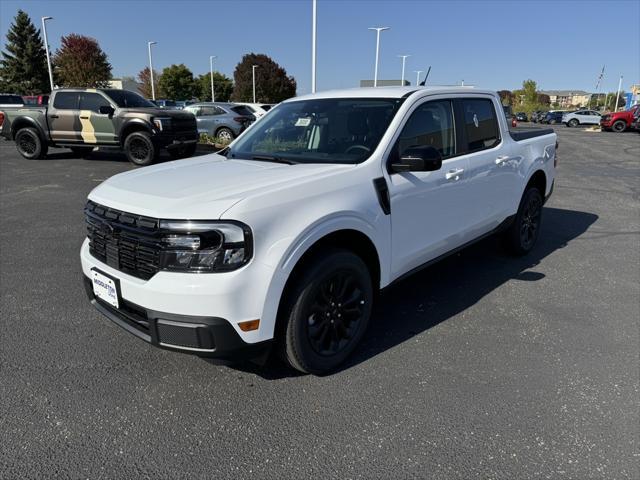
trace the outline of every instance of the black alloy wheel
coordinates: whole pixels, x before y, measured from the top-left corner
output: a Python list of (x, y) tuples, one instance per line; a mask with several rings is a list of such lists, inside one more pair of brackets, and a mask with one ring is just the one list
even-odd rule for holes
[(341, 271), (326, 279), (316, 288), (315, 297), (307, 312), (307, 337), (314, 351), (319, 355), (328, 356), (336, 355), (346, 348), (363, 320), (363, 306), (365, 302), (363, 290), (357, 278), (349, 271)]
[(27, 159), (41, 159), (46, 156), (48, 147), (45, 143), (43, 143), (37, 131), (33, 128), (23, 128), (18, 131), (15, 136), (15, 141), (17, 150), (20, 155)]
[(152, 164), (158, 156), (158, 150), (152, 141), (149, 132), (139, 131), (128, 135), (125, 141), (124, 148), (126, 154), (129, 160), (136, 165), (140, 166), (144, 166)]
[(521, 200), (520, 205), (513, 222), (505, 232), (504, 236), (508, 250), (515, 255), (520, 256), (525, 255), (533, 249), (537, 241), (540, 232), (542, 221), (542, 210), (544, 202), (541, 192), (535, 187), (530, 187), (525, 192)]
[(290, 366), (304, 373), (324, 374), (334, 369), (350, 355), (359, 343), (368, 325), (371, 315), (373, 299), (373, 283), (369, 269), (360, 256), (350, 251), (332, 248), (315, 254), (300, 267), (300, 271), (294, 273), (279, 313), (277, 340), (280, 346), (280, 353)]

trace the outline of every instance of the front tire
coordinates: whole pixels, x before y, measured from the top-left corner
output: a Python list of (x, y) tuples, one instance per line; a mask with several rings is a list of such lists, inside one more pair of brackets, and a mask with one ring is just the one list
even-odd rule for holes
[(525, 192), (522, 198), (515, 218), (512, 224), (505, 233), (506, 246), (511, 253), (517, 256), (522, 256), (528, 254), (534, 247), (538, 238), (541, 225), (543, 200), (542, 193), (535, 187), (530, 187)]
[(282, 320), (285, 326), (281, 341), (285, 359), (291, 367), (304, 373), (323, 374), (333, 370), (351, 354), (363, 336), (370, 320), (373, 298), (373, 286), (369, 269), (360, 257), (349, 251), (336, 249), (331, 249), (314, 258), (297, 278), (292, 291), (285, 300), (285, 306), (282, 312)]
[(229, 143), (234, 139), (234, 135), (231, 129), (230, 129), (226, 127), (221, 127), (216, 131), (216, 135), (215, 136), (221, 140), (224, 144), (228, 144)]
[(35, 128), (22, 128), (15, 134), (15, 142), (18, 153), (27, 159), (42, 159), (46, 157), (48, 149), (48, 145), (44, 142), (42, 140), (38, 132)]
[(614, 122), (612, 126), (612, 130), (617, 133), (625, 132), (626, 128), (626, 124), (623, 120), (619, 120), (615, 122)]
[(153, 164), (158, 157), (159, 151), (153, 143), (150, 134), (144, 131), (138, 131), (130, 134), (126, 137), (124, 145), (125, 153), (130, 162), (138, 166), (145, 166)]

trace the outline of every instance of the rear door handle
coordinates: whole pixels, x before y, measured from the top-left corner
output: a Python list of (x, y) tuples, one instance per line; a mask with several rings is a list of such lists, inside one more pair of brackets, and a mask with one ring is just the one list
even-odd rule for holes
[(460, 176), (464, 171), (464, 169), (458, 168), (450, 170), (445, 174), (445, 178), (448, 180), (459, 180)]
[(54, 114), (50, 115), (50, 118), (55, 119), (55, 118), (59, 118), (59, 116), (57, 115), (52, 115)]
[(508, 161), (509, 160), (509, 156), (508, 155), (504, 155), (502, 156), (498, 156), (495, 160), (495, 164), (497, 165), (501, 165)]
[(89, 117), (87, 116), (80, 116), (80, 119), (89, 119)]

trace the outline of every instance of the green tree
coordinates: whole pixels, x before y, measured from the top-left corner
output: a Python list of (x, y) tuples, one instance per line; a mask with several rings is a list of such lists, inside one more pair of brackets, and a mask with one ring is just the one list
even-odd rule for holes
[(507, 90), (501, 90), (497, 92), (501, 100), (502, 105), (508, 106), (513, 104), (513, 95), (511, 91)]
[[(230, 100), (231, 95), (233, 91), (233, 81), (225, 75), (219, 72), (214, 71), (213, 73), (215, 100), (218, 101), (225, 102)], [(211, 101), (211, 79), (210, 72), (199, 76), (196, 80), (197, 91), (195, 96), (202, 101)]]
[[(604, 94), (596, 100), (599, 107), (603, 107), (605, 111), (614, 111), (616, 104), (616, 96), (617, 92), (609, 92), (611, 93)], [(625, 94), (622, 90), (618, 99), (618, 110), (623, 109), (626, 105), (626, 101)]]
[(267, 55), (251, 53), (244, 55), (241, 61), (236, 67), (234, 73), (234, 88), (231, 100), (251, 102), (253, 98), (252, 66), (256, 65), (255, 73), (256, 79), (256, 101), (267, 103), (278, 103), (288, 98), (295, 96), (297, 85), (295, 80), (292, 76), (288, 76), (286, 71)]
[(50, 88), (44, 45), (40, 36), (40, 31), (36, 29), (27, 13), (19, 9), (7, 34), (6, 52), (2, 51), (2, 59), (0, 63), (0, 91), (31, 95), (49, 92)]
[(192, 73), (184, 64), (174, 65), (164, 68), (158, 82), (162, 95), (169, 99), (176, 100), (188, 100), (196, 96), (196, 84)]
[(111, 65), (108, 61), (106, 53), (102, 51), (97, 41), (92, 38), (76, 34), (70, 34), (61, 38), (61, 46), (56, 52), (53, 58), (55, 83), (62, 87), (102, 88), (107, 87), (111, 78)]
[[(142, 95), (147, 98), (152, 99), (152, 94), (150, 72), (149, 67), (146, 67), (137, 74), (137, 80), (140, 85), (139, 89)], [(155, 70), (153, 71), (155, 95), (160, 96), (160, 91), (158, 82), (159, 78), (159, 73)]]

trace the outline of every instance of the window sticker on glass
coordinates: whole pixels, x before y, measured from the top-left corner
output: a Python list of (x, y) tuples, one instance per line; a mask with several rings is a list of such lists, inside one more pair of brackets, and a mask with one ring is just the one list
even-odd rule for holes
[(295, 124), (295, 126), (305, 127), (309, 126), (311, 122), (311, 118), (309, 117), (301, 117), (303, 118), (298, 118)]

